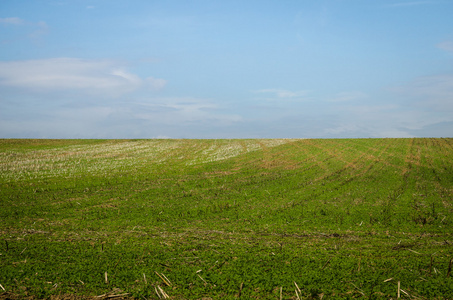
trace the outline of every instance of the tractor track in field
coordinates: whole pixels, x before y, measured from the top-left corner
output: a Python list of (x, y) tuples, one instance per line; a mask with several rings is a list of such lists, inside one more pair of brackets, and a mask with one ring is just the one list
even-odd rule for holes
[[(317, 177), (312, 180), (313, 183), (320, 181), (338, 181), (337, 187), (340, 187), (370, 171), (373, 168), (380, 162), (380, 158), (385, 151), (387, 150), (388, 146), (383, 148), (377, 156), (371, 155), (367, 152), (360, 152), (360, 154), (351, 160), (345, 159), (344, 157), (348, 150), (340, 150), (338, 154), (331, 151), (327, 148), (323, 147), (319, 147), (319, 149), (324, 150), (329, 154), (329, 160), (335, 159), (342, 162), (343, 166), (336, 170), (322, 175)], [(363, 162), (372, 162), (368, 164)], [(326, 167), (323, 169), (328, 170), (328, 168)]]
[[(452, 299), (451, 265), (453, 194), (453, 139), (382, 139), (264, 140), (173, 140), (74, 142), (54, 147), (54, 142), (39, 141), (44, 146), (23, 148), (11, 144), (0, 152), (0, 234), (4, 235), (1, 245), (0, 299), (51, 299), (55, 300), (108, 299), (157, 298), (154, 289), (159, 286), (167, 291), (171, 299), (236, 298), (240, 298), (277, 299), (283, 289), (282, 299), (296, 299), (292, 293), (296, 282), (305, 289), (302, 298), (342, 297), (395, 298), (397, 281), (414, 298)], [(171, 289), (159, 274), (165, 274), (174, 284)]]

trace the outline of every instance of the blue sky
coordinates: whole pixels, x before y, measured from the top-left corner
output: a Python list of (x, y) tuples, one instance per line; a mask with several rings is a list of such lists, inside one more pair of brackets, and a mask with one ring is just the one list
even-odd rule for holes
[(390, 0), (368, 1), (364, 0), (198, 1), (133, 0), (129, 1), (86, 0), (2, 0), (0, 4), (0, 138), (338, 138), (397, 137), (453, 137), (453, 0)]

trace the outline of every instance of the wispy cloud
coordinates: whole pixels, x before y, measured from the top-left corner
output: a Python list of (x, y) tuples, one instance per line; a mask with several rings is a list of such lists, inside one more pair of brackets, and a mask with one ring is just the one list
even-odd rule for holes
[(15, 101), (9, 101), (7, 96), (0, 95), (0, 137), (48, 137), (59, 138), (63, 137), (88, 138), (150, 138), (160, 136), (169, 136), (177, 138), (194, 137), (202, 138), (213, 137), (229, 137), (239, 135), (244, 128), (239, 128), (244, 121), (242, 116), (225, 105), (210, 99), (191, 97), (172, 97), (153, 95), (146, 93), (139, 93), (129, 94), (116, 98), (106, 98), (104, 94), (100, 95), (89, 95), (82, 97), (73, 97), (71, 93), (65, 92), (59, 94), (58, 101), (47, 101), (47, 93), (34, 94), (26, 99)]
[(158, 121), (162, 124), (180, 124), (197, 122), (198, 123), (207, 123), (214, 124), (237, 122), (243, 119), (237, 114), (222, 112), (222, 108), (218, 104), (206, 99), (200, 99), (189, 97), (165, 97), (163, 98), (152, 98), (144, 101), (131, 104), (135, 107), (134, 115), (136, 119), (148, 120), (154, 122)]
[(127, 71), (119, 64), (113, 61), (103, 60), (86, 60), (75, 58), (54, 58), (52, 59), (32, 60), (22, 61), (0, 62), (0, 85), (4, 87), (15, 88), (19, 88), (26, 91), (43, 91), (47, 92), (51, 91), (72, 90), (92, 94), (120, 95), (144, 87), (154, 90), (160, 90), (166, 85), (166, 80), (150, 77), (143, 79), (136, 75)]
[(434, 4), (439, 1), (413, 1), (409, 2), (400, 2), (388, 5), (390, 6), (388, 7), (401, 7), (416, 6), (421, 5)]
[(345, 92), (341, 92), (337, 94), (329, 100), (333, 102), (348, 102), (358, 100), (366, 99), (368, 96), (368, 95), (362, 92), (358, 91), (349, 91)]
[(414, 80), (403, 85), (391, 88), (390, 90), (401, 96), (412, 100), (412, 104), (429, 109), (431, 111), (437, 111), (445, 113), (450, 113), (452, 117), (450, 118), (453, 122), (453, 74), (446, 74), (444, 75), (438, 75), (421, 77), (414, 79)]
[[(49, 27), (46, 22), (42, 21), (37, 22), (33, 22), (27, 21), (17, 17), (9, 17), (5, 18), (0, 18), (0, 24), (5, 25), (3, 26), (10, 25), (14, 25), (14, 27), (19, 27), (28, 31), (28, 34), (24, 35), (23, 32), (19, 32), (15, 40), (24, 38), (25, 37), (31, 39), (35, 41), (39, 40), (42, 36), (46, 35), (49, 31)], [(2, 43), (10, 43), (12, 40), (3, 40)]]
[(46, 22), (41, 21), (34, 24), (33, 25), (34, 29), (28, 36), (33, 39), (38, 39), (42, 36), (47, 34), (49, 30), (49, 27)]
[(21, 25), (25, 24), (25, 21), (17, 17), (10, 17), (6, 18), (0, 18), (0, 24), (15, 25)]
[(253, 91), (254, 93), (267, 95), (266, 99), (285, 99), (298, 98), (306, 96), (309, 93), (306, 91), (292, 91), (281, 89), (260, 89), (262, 90), (257, 90)]
[(346, 92), (338, 93), (335, 97), (329, 98), (331, 117), (325, 119), (324, 131), (326, 136), (351, 137), (400, 137), (423, 136), (452, 136), (453, 132), (451, 125), (453, 121), (453, 74), (448, 74), (419, 77), (404, 84), (387, 89), (386, 93), (379, 96), (366, 95), (358, 92)]
[(453, 53), (453, 41), (445, 41), (443, 42), (442, 42), (438, 44), (437, 43), (437, 48), (438, 48), (445, 51)]

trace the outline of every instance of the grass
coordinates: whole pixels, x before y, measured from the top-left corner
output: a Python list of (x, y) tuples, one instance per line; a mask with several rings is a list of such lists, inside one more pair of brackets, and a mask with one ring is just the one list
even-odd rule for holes
[(43, 298), (76, 296), (87, 298), (127, 297), (141, 299), (251, 299), (321, 299), (353, 298), (386, 299), (399, 297), (410, 299), (453, 299), (452, 263), (453, 253), (453, 139), (437, 139), (245, 140), (0, 140), (0, 294), (0, 298), (28, 297)]

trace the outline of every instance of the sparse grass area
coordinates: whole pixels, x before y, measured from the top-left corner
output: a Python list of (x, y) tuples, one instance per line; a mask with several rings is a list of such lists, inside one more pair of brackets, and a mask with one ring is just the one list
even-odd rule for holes
[(453, 251), (453, 139), (252, 140), (0, 140), (0, 298), (17, 297), (49, 298), (70, 295), (105, 298), (122, 295), (139, 299), (210, 299), (332, 299), (345, 298), (396, 299), (399, 291), (401, 299), (453, 299), (452, 259)]

